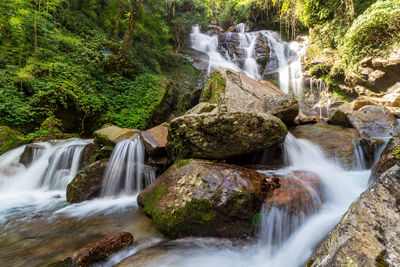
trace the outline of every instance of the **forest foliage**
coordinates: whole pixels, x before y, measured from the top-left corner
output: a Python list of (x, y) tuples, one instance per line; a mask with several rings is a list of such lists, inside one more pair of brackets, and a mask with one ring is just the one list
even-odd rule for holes
[(123, 127), (144, 129), (163, 95), (168, 72), (180, 67), (181, 52), (187, 44), (191, 27), (198, 23), (204, 28), (210, 23), (218, 24), (225, 29), (244, 21), (253, 29), (270, 29), (278, 31), (289, 40), (310, 30), (312, 41), (319, 44), (321, 50), (327, 48), (335, 50), (342, 58), (340, 67), (345, 69), (357, 65), (363, 56), (383, 50), (390, 44), (399, 40), (400, 16), (400, 2), (395, 0), (105, 0), (2, 0), (0, 4), (0, 125), (7, 125), (27, 133), (36, 130), (47, 117), (54, 116), (66, 122), (67, 131), (87, 133), (105, 123), (113, 123)]

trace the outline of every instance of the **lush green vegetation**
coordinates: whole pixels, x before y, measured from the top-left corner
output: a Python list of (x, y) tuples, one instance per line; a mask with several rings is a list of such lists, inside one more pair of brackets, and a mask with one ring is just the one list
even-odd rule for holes
[(53, 115), (62, 120), (67, 131), (88, 132), (105, 123), (114, 123), (122, 127), (145, 128), (146, 124), (164, 92), (163, 84), (165, 73), (175, 65), (180, 56), (176, 53), (184, 43), (181, 35), (189, 30), (192, 24), (202, 22), (205, 8), (195, 1), (142, 1), (58, 0), (5, 0), (0, 2), (0, 125), (8, 125), (19, 129), (24, 132), (31, 132), (38, 128), (44, 119)]
[[(0, 4), (0, 125), (7, 125), (26, 133), (36, 131), (47, 117), (54, 116), (63, 122), (65, 131), (88, 133), (105, 123), (113, 123), (123, 127), (144, 129), (162, 100), (171, 96), (170, 87), (184, 87), (180, 73), (185, 77), (197, 77), (189, 65), (183, 61), (180, 53), (187, 43), (187, 37), (193, 24), (205, 26), (211, 22), (227, 28), (244, 21), (253, 28), (265, 28), (278, 30), (285, 36), (292, 38), (310, 28), (312, 42), (315, 46), (315, 54), (328, 49), (337, 59), (333, 70), (322, 66), (314, 66), (311, 73), (328, 77), (336, 83), (347, 73), (355, 70), (361, 59), (367, 55), (381, 53), (400, 39), (400, 2), (396, 0), (164, 0), (2, 0)], [(187, 103), (178, 107), (182, 112), (191, 101), (181, 94), (178, 103)]]

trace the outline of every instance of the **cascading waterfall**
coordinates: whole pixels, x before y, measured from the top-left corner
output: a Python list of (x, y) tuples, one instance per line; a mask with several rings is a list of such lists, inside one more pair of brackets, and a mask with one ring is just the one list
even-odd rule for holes
[[(271, 31), (245, 32), (246, 24), (240, 24), (236, 26), (238, 33), (227, 33), (224, 37), (226, 41), (233, 39), (237, 34), (239, 42), (239, 47), (226, 47), (222, 48), (219, 39), (220, 36), (209, 36), (200, 32), (199, 26), (194, 27), (191, 34), (191, 40), (192, 48), (207, 54), (209, 58), (209, 63), (208, 72), (210, 72), (216, 67), (222, 67), (229, 68), (237, 72), (241, 72), (254, 79), (258, 80), (278, 74), (280, 89), (286, 93), (293, 93), (299, 96), (302, 94), (302, 84), (303, 80), (301, 64), (301, 57), (303, 50), (300, 44), (296, 42), (287, 43), (282, 40), (276, 32)], [(269, 63), (264, 70), (259, 70), (260, 66), (257, 62), (255, 51), (257, 42), (261, 38), (267, 39), (270, 49), (270, 58)], [(237, 58), (238, 54), (244, 58)], [(235, 52), (234, 50), (240, 50)]]
[(128, 139), (118, 143), (115, 148), (111, 156), (110, 161), (105, 173), (101, 191), (101, 196), (104, 197), (116, 196), (120, 194), (131, 195), (138, 192), (155, 180), (155, 174), (153, 170), (148, 168), (145, 169), (144, 162), (145, 148), (139, 136), (137, 139), (133, 140)]
[(79, 165), (83, 149), (86, 144), (76, 144), (65, 147), (61, 147), (56, 150), (49, 159), (49, 165), (43, 177), (42, 186), (50, 190), (60, 190), (65, 189), (68, 184), (76, 175), (78, 173)]

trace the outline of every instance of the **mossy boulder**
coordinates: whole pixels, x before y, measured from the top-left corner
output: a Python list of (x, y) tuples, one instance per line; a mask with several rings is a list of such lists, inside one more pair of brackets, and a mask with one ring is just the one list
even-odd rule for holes
[(289, 131), (297, 138), (306, 139), (312, 142), (321, 147), (327, 157), (336, 161), (346, 168), (352, 168), (353, 164), (356, 160), (354, 152), (354, 145), (353, 140), (361, 138), (356, 129), (344, 128), (340, 126), (329, 125), (322, 122), (317, 124), (297, 126)]
[(98, 161), (89, 166), (86, 170), (80, 171), (67, 187), (67, 201), (70, 203), (79, 203), (99, 196), (103, 179), (106, 169), (108, 165), (108, 162)]
[(227, 111), (231, 112), (244, 111), (249, 104), (263, 99), (267, 96), (283, 95), (284, 93), (278, 89), (250, 78), (245, 75), (232, 70), (219, 67), (214, 69), (211, 74), (205, 87), (202, 92), (200, 100), (202, 102), (207, 102), (220, 105), (226, 105)]
[(287, 133), (287, 128), (280, 119), (271, 115), (263, 113), (237, 112), (232, 113), (227, 112), (223, 113), (207, 113), (195, 115), (186, 115), (173, 120), (170, 124), (167, 147), (167, 151), (169, 155), (173, 160), (185, 158), (195, 158), (220, 160), (242, 156), (260, 151), (277, 144), (283, 142)]
[(130, 129), (122, 128), (112, 125), (110, 125), (98, 130), (94, 132), (94, 142), (102, 146), (114, 146), (119, 142), (128, 139), (135, 139), (138, 137), (139, 131), (134, 129)]
[(400, 245), (399, 231), (400, 213), (399, 207), (400, 201), (400, 167), (396, 165), (387, 171), (358, 198), (351, 206), (338, 224), (321, 243), (316, 250), (313, 256), (308, 261), (307, 266), (400, 266), (400, 254), (398, 249)]
[(211, 112), (217, 108), (217, 105), (215, 104), (204, 102), (200, 102), (200, 103), (185, 113), (185, 115), (198, 114), (207, 113)]
[(24, 137), (19, 131), (12, 129), (6, 126), (0, 126), (0, 155), (12, 149), (16, 148), (20, 146), (28, 143), (32, 141), (30, 140), (32, 139)]
[(215, 163), (197, 160), (181, 160), (171, 167), (148, 187), (142, 191), (138, 197), (138, 202), (145, 214), (151, 218), (158, 229), (166, 236), (170, 238), (178, 238), (190, 236), (242, 237), (254, 234), (255, 227), (251, 224), (253, 217), (258, 213), (265, 198), (272, 190), (279, 186), (279, 181), (267, 177), (253, 170), (233, 165)]
[(98, 155), (100, 151), (100, 146), (94, 143), (88, 143), (84, 148), (82, 152), (80, 161), (80, 165), (79, 169), (83, 169), (87, 167), (91, 164), (95, 162)]

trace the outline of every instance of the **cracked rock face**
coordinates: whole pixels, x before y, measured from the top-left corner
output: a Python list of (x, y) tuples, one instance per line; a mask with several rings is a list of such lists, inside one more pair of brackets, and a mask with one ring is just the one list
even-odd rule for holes
[(400, 173), (400, 167), (396, 165), (383, 174), (368, 190), (361, 195), (357, 201), (353, 203), (338, 225), (332, 230), (327, 238), (321, 243), (312, 257), (308, 261), (307, 266), (400, 266)]
[(149, 186), (141, 192), (138, 198), (138, 202), (148, 216), (152, 218), (153, 222), (162, 233), (170, 238), (179, 238), (189, 236), (241, 237), (254, 234), (253, 218), (259, 211), (265, 199), (275, 188), (279, 187), (279, 180), (270, 178), (253, 170), (233, 165), (221, 164), (198, 160), (181, 160), (175, 164)]

